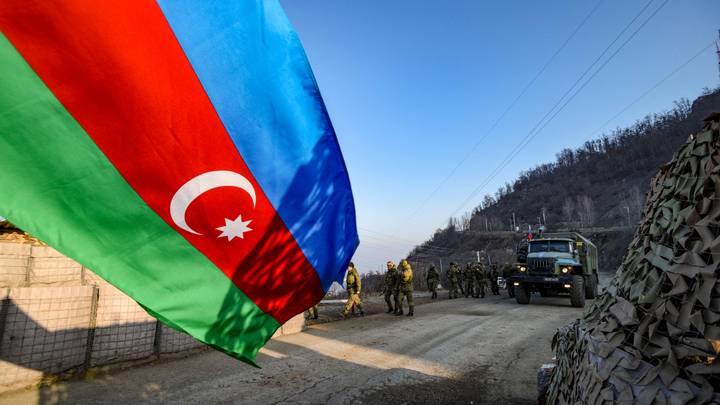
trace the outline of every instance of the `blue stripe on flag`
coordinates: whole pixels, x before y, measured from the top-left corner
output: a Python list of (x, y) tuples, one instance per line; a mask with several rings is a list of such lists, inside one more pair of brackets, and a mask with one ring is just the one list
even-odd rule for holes
[(346, 267), (358, 244), (353, 197), (347, 172), (335, 134), (302, 46), (277, 0), (232, 1), (158, 0), (159, 4), (224, 125), (249, 168), (320, 277), (326, 291), (333, 281), (341, 281)]

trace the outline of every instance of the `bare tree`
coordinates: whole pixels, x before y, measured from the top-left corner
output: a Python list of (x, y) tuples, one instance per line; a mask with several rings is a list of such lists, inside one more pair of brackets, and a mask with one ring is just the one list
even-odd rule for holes
[(460, 231), (470, 230), (471, 218), (472, 220), (472, 214), (469, 212), (464, 213), (459, 219), (459, 225), (458, 227)]
[(565, 220), (569, 223), (573, 221), (573, 216), (575, 212), (575, 204), (572, 198), (568, 197), (566, 197), (563, 204), (562, 209)]
[(483, 209), (487, 209), (491, 207), (495, 204), (495, 199), (491, 196), (493, 195), (488, 194), (483, 198), (482, 205)]
[(592, 200), (588, 195), (583, 195), (577, 197), (577, 208), (578, 212), (581, 222), (587, 226), (591, 226), (595, 223), (595, 218), (594, 205)]
[(501, 221), (496, 217), (490, 217), (488, 223), (489, 223), (489, 227), (491, 231), (498, 230), (502, 230), (504, 226), (503, 222)]

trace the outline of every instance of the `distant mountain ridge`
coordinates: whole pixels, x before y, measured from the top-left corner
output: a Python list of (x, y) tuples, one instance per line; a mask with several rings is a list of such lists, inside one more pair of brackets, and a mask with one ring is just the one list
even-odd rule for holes
[[(688, 136), (700, 130), (704, 119), (714, 112), (720, 111), (720, 89), (707, 91), (691, 103), (685, 99), (675, 102), (673, 108), (664, 112), (647, 116), (630, 127), (620, 129), (586, 142), (577, 149), (563, 149), (556, 156), (556, 162), (543, 164), (524, 172), (511, 184), (507, 184), (493, 195), (487, 195), (475, 209), (460, 218), (451, 218), (447, 227), (437, 230), (433, 236), (411, 252), (410, 257), (419, 263), (434, 262), (433, 258), (467, 256), (474, 250), (484, 250), (481, 241), (487, 241), (488, 232), (511, 231), (514, 216), (515, 226), (521, 231), (544, 224), (550, 229), (597, 229), (626, 227), (630, 233), (639, 219), (650, 180), (686, 140)], [(614, 261), (622, 257), (622, 252), (608, 252)], [(502, 257), (494, 260), (507, 260), (512, 255), (499, 253)], [(508, 246), (502, 251), (509, 252), (513, 246)], [(612, 249), (624, 249), (624, 245)]]

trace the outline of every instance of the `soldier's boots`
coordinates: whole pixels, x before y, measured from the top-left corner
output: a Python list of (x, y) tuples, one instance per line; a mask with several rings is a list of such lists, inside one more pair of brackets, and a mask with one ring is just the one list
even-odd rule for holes
[(402, 316), (404, 313), (402, 308), (399, 309), (399, 310), (395, 312), (395, 316)]
[(389, 313), (393, 313), (394, 312), (394, 308), (392, 306), (388, 306), (388, 310), (385, 312), (389, 314)]
[(410, 307), (407, 316), (410, 317), (414, 316), (414, 307)]
[(437, 292), (433, 292), (432, 295), (431, 299), (436, 299), (437, 297)]

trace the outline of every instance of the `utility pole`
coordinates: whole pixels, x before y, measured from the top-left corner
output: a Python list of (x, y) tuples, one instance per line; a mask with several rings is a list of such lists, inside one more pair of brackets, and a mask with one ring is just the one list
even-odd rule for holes
[(442, 275), (443, 271), (443, 263), (442, 258), (439, 259), (440, 267), (440, 272)]
[(480, 263), (480, 251), (476, 251), (476, 254), (477, 262)]
[[(717, 40), (715, 44), (716, 46), (716, 52), (718, 60), (718, 74), (720, 79), (720, 40), (718, 42)], [(720, 28), (718, 31), (718, 38), (720, 39)]]
[(546, 225), (546, 218), (545, 213), (545, 209), (544, 206), (541, 210), (542, 214), (542, 224), (545, 225)]

